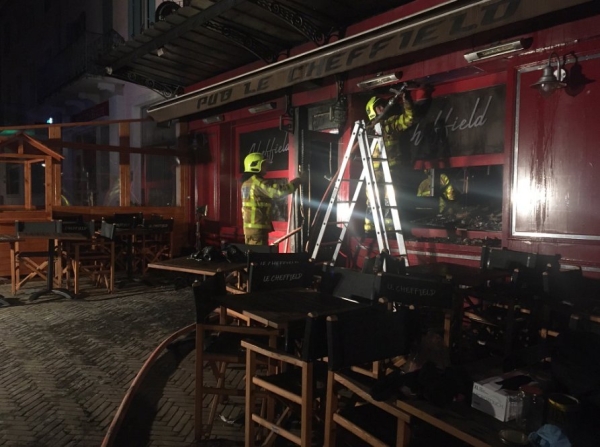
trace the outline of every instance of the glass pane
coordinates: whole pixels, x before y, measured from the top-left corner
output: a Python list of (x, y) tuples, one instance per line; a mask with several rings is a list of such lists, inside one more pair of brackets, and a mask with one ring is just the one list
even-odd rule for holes
[(4, 205), (19, 205), (23, 206), (25, 204), (24, 199), (24, 167), (22, 164), (14, 163), (6, 163), (5, 165), (6, 187), (4, 196)]
[[(180, 171), (180, 163), (177, 157), (171, 156), (143, 155), (143, 174), (140, 191), (143, 206), (178, 206), (178, 192), (177, 188)], [(133, 188), (132, 190), (132, 201), (133, 199)]]
[(37, 208), (45, 208), (45, 164), (40, 162), (32, 164), (31, 169), (32, 191), (32, 205)]
[[(99, 151), (67, 148), (63, 148), (62, 175), (62, 205), (69, 206), (119, 206), (119, 165), (117, 152)], [(63, 138), (67, 141), (90, 144), (109, 144), (110, 132), (110, 126), (102, 126), (77, 129), (77, 132), (66, 130)]]
[[(62, 174), (62, 205), (69, 206), (102, 206), (119, 205), (119, 184), (118, 153), (114, 152), (95, 151), (68, 149), (63, 149)], [(117, 160), (116, 167), (110, 162), (113, 158)]]

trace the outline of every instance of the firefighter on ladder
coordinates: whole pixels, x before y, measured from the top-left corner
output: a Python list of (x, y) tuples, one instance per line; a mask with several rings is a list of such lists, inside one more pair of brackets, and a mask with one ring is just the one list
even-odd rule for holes
[[(399, 134), (409, 128), (413, 122), (413, 105), (410, 93), (407, 89), (403, 89), (401, 94), (403, 109), (402, 113), (392, 115), (388, 117), (384, 116), (377, 121), (376, 118), (384, 113), (387, 101), (379, 96), (373, 96), (366, 105), (366, 111), (369, 122), (378, 121), (373, 127), (376, 135), (382, 136), (393, 181), (398, 183), (401, 179), (400, 168), (408, 163), (409, 158), (404, 154), (399, 143)], [(380, 161), (374, 160), (373, 165), (377, 182), (380, 188), (380, 197), (384, 197), (383, 184), (383, 175)], [(374, 227), (371, 212), (369, 205), (370, 197), (367, 197), (367, 208), (364, 225), (364, 229), (366, 233), (374, 231)], [(393, 230), (393, 223), (388, 209), (384, 216), (385, 230)], [(375, 160), (382, 154), (377, 146), (372, 155)], [(398, 184), (394, 184), (397, 200), (399, 196)], [(386, 196), (384, 205), (390, 205)]]

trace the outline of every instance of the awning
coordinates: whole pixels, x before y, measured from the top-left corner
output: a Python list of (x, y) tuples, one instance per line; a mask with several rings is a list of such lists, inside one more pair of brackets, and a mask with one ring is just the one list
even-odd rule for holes
[(431, 10), (407, 17), (358, 35), (352, 36), (232, 79), (203, 88), (157, 104), (149, 108), (148, 113), (154, 120), (160, 122), (198, 113), (254, 96), (272, 92), (307, 81), (345, 72), (377, 62), (456, 40), (574, 6), (590, 2), (589, 0), (474, 0), (467, 2), (453, 1)]

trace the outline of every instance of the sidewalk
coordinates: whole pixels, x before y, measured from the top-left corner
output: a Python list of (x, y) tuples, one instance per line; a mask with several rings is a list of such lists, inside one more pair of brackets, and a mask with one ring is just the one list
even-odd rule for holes
[[(13, 298), (10, 293), (10, 284), (0, 285), (0, 292), (11, 305), (0, 309), (0, 447), (96, 447), (100, 445), (108, 427), (131, 382), (151, 352), (172, 333), (195, 321), (191, 288), (175, 290), (173, 286), (150, 287), (141, 285), (117, 291), (110, 296), (99, 289), (88, 288), (89, 296), (76, 301), (50, 295), (33, 302), (27, 300), (29, 293), (44, 284), (32, 283)], [(147, 377), (131, 408), (134, 419), (129, 418), (124, 421), (119, 444), (126, 447), (142, 446), (189, 447), (193, 441), (193, 421), (194, 363), (193, 346), (183, 346), (161, 356)], [(243, 441), (243, 427), (230, 425), (218, 421), (213, 431), (214, 436), (233, 441)], [(242, 404), (232, 399), (222, 412), (227, 417), (233, 417), (242, 411)], [(230, 445), (235, 442), (209, 444)]]

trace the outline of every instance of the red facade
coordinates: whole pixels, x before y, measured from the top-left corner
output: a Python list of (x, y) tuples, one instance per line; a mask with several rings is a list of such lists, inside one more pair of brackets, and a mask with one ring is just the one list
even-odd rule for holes
[[(597, 80), (600, 76), (600, 40), (596, 37), (600, 19), (596, 6), (592, 5), (587, 13), (590, 17), (567, 21), (568, 14), (547, 16), (484, 33), (468, 40), (434, 46), (412, 54), (389, 59), (375, 72), (366, 67), (347, 73), (342, 92), (348, 96), (347, 121), (340, 130), (339, 159), (348, 140), (353, 121), (364, 118), (364, 105), (370, 93), (359, 90), (356, 83), (380, 72), (402, 72), (401, 80), (433, 81), (432, 99), (497, 86), (504, 86), (503, 149), (500, 153), (487, 153), (438, 159), (416, 160), (415, 170), (431, 167), (502, 166), (502, 230), (490, 236), (500, 238), (502, 246), (512, 249), (548, 254), (560, 253), (564, 264), (582, 265), (588, 275), (600, 274), (600, 198), (595, 189), (599, 175), (596, 170), (600, 165), (598, 112), (600, 93)], [(207, 125), (200, 120), (191, 123), (190, 130), (201, 134), (204, 139), (197, 169), (196, 204), (209, 204), (209, 218), (242, 230), (238, 179), (241, 172), (241, 135), (266, 129), (278, 129), (281, 122), (286, 123), (285, 97), (278, 97), (274, 111), (252, 114), (245, 108), (223, 114), (223, 122)], [(480, 248), (431, 243), (412, 242), (407, 245), (410, 261), (425, 262), (434, 259), (476, 264)], [(531, 85), (538, 80), (552, 53), (556, 53), (567, 74), (566, 87), (545, 98)], [(334, 82), (324, 82), (322, 86), (290, 95), (292, 108), (307, 108), (312, 124), (316, 122), (310, 111), (320, 104), (335, 101), (339, 88)], [(464, 53), (521, 38), (529, 39), (529, 47), (517, 52), (468, 64)], [(286, 141), (287, 167), (270, 173), (275, 178), (296, 176), (303, 141), (297, 128)], [(352, 33), (371, 29), (412, 12), (445, 2), (414, 1), (390, 14), (367, 20)], [(277, 222), (273, 239), (291, 230), (288, 221)], [(413, 93), (416, 100), (422, 99), (427, 93), (421, 88)], [(454, 122), (454, 131), (460, 127), (461, 122), (457, 117)]]

